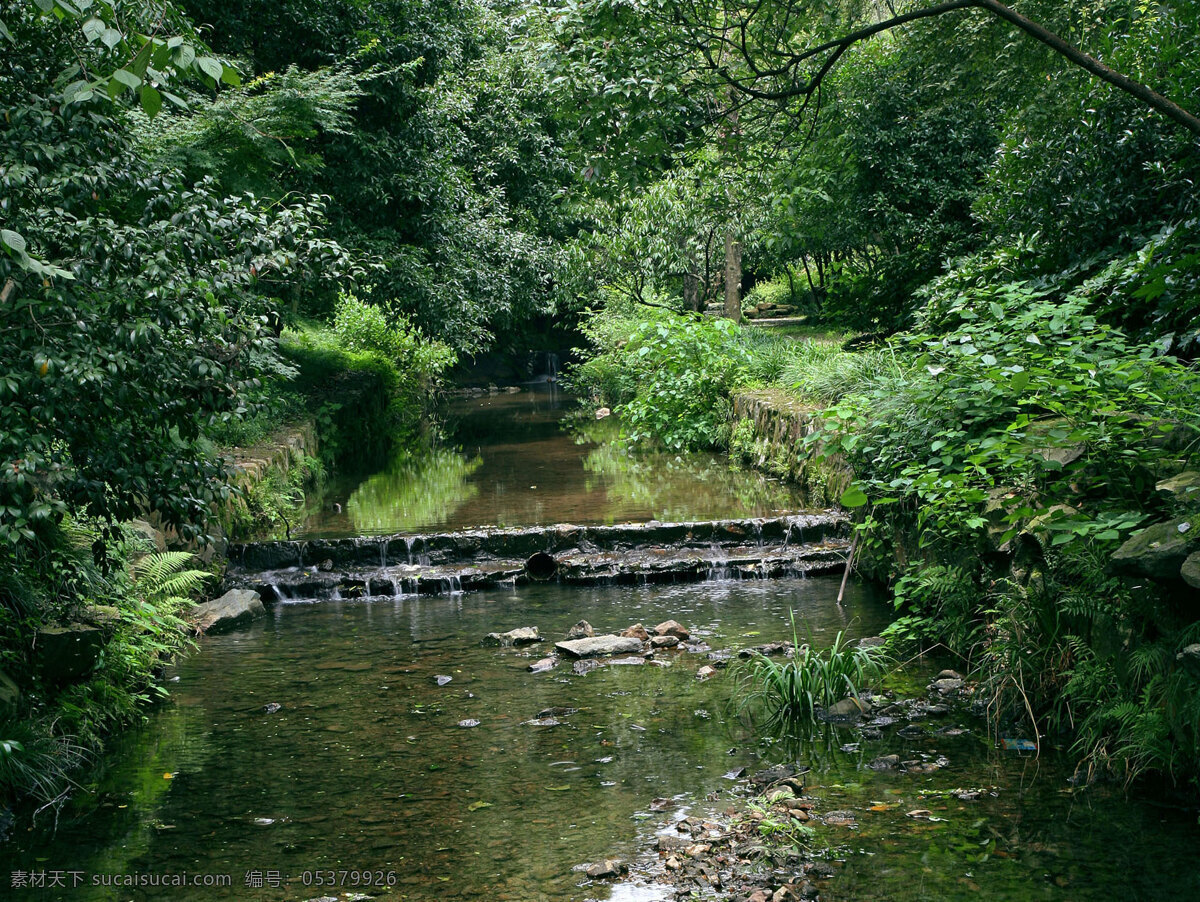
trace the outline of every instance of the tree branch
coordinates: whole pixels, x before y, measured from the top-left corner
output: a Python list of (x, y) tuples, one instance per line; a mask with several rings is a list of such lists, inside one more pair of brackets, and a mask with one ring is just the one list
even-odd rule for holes
[[(744, 38), (737, 48), (752, 76), (739, 78), (713, 59), (710, 53), (703, 52), (708, 65), (726, 84), (749, 97), (761, 100), (780, 101), (801, 97), (811, 97), (842, 55), (852, 46), (882, 33), (913, 22), (967, 9), (981, 9), (1009, 23), (1097, 78), (1138, 99), (1151, 108), (1200, 137), (1200, 119), (1163, 95), (1106, 65), (1068, 42), (1050, 30), (1017, 12), (998, 0), (947, 0), (932, 6), (893, 16), (797, 53), (785, 54), (787, 63), (776, 67), (765, 67), (755, 60)], [(816, 74), (785, 87), (772, 89), (755, 87), (753, 82), (761, 82), (764, 77), (777, 76), (796, 71), (801, 63), (826, 55)], [(704, 52), (705, 42), (702, 38), (696, 46)]]

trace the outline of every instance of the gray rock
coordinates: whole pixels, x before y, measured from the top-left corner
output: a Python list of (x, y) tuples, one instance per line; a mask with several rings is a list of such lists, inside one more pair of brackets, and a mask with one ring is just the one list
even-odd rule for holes
[(444, 686), (453, 681), (453, 677), (446, 675), (435, 675), (435, 682), (439, 687)]
[(473, 728), (480, 725), (480, 721), (472, 718), (473, 719), (465, 719), (458, 722), (456, 726), (463, 728)]
[(558, 642), (555, 647), (561, 651), (575, 658), (582, 658), (616, 654), (636, 653), (642, 651), (642, 642), (634, 637), (625, 637), (613, 635), (603, 635), (594, 637)]
[(877, 636), (871, 637), (863, 637), (858, 640), (858, 645), (863, 648), (881, 648), (886, 646), (887, 642), (885, 638)]
[(193, 625), (198, 633), (216, 633), (228, 631), (245, 625), (259, 617), (265, 616), (265, 608), (257, 592), (245, 589), (233, 589), (216, 599), (197, 605), (191, 613)]
[(852, 719), (861, 717), (864, 713), (865, 705), (857, 699), (850, 697), (846, 697), (825, 709), (824, 715), (827, 719), (838, 718), (847, 718)]
[(627, 665), (632, 666), (638, 666), (645, 665), (647, 662), (645, 658), (641, 657), (627, 657), (623, 658), (617, 658), (611, 659), (608, 663), (615, 666)]
[(65, 626), (46, 626), (37, 631), (35, 642), (36, 663), (44, 678), (53, 683), (63, 683), (80, 679), (91, 673), (95, 667), (104, 645), (104, 634), (102, 629), (91, 624), (73, 623)]
[(605, 663), (592, 659), (583, 659), (574, 661), (572, 668), (574, 673), (582, 676), (594, 670), (603, 668)]
[(156, 528), (144, 519), (135, 519), (123, 525), (123, 529), (127, 531), (134, 541), (147, 547), (152, 551), (162, 552), (167, 549), (166, 537), (163, 531)]
[(530, 673), (540, 673), (547, 672), (557, 666), (558, 661), (557, 657), (552, 657), (543, 658), (532, 664), (527, 668)]
[(944, 678), (935, 680), (931, 685), (932, 688), (942, 695), (950, 694), (959, 690), (963, 687), (964, 681), (960, 678)]
[(678, 639), (685, 640), (690, 637), (690, 632), (675, 620), (667, 620), (657, 625), (654, 629), (654, 634), (658, 636), (673, 636)]
[(0, 670), (0, 720), (15, 716), (19, 703), (21, 694), (18, 685), (5, 673)]
[(1185, 583), (1194, 588), (1200, 588), (1200, 550), (1189, 555), (1185, 560), (1181, 567), (1180, 574)]
[(602, 879), (618, 877), (628, 872), (628, 867), (624, 862), (614, 859), (607, 859), (603, 861), (589, 866), (586, 870), (587, 876), (592, 879)]
[(1182, 566), (1186, 560), (1200, 545), (1200, 527), (1200, 518), (1188, 517), (1152, 525), (1132, 536), (1112, 555), (1113, 570), (1131, 575), (1145, 577), (1166, 582), (1179, 579)]
[(1200, 675), (1200, 644), (1191, 644), (1182, 649), (1176, 656), (1176, 660), (1194, 674)]
[(596, 635), (594, 629), (587, 620), (581, 620), (568, 630), (565, 639), (570, 640), (585, 638), (590, 638)]
[(521, 627), (502, 633), (490, 633), (482, 640), (482, 644), (486, 646), (512, 647), (536, 643), (543, 641), (537, 627)]
[(962, 675), (951, 669), (947, 669), (938, 673), (934, 680), (952, 679), (950, 680), (959, 680), (963, 679)]
[(1186, 500), (1200, 500), (1200, 472), (1193, 470), (1187, 470), (1166, 479), (1159, 481), (1156, 486), (1156, 490), (1161, 493), (1174, 496)]
[(709, 679), (717, 674), (717, 669), (710, 665), (704, 665), (697, 670), (696, 675), (696, 679), (702, 681)]
[(892, 754), (878, 757), (871, 761), (867, 766), (873, 770), (879, 771), (897, 769), (900, 765), (900, 759), (899, 755)]
[(680, 641), (677, 637), (669, 635), (651, 637), (650, 644), (653, 648), (671, 648), (679, 645)]

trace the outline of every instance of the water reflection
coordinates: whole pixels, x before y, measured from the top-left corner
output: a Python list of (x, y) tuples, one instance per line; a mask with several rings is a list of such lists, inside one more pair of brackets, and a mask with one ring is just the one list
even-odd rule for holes
[(330, 537), (499, 526), (543, 525), (561, 522), (592, 524), (653, 520), (693, 520), (762, 516), (805, 508), (796, 490), (755, 472), (731, 472), (725, 458), (715, 455), (633, 454), (612, 441), (619, 427), (612, 419), (588, 424), (584, 430), (569, 433), (562, 422), (575, 403), (545, 389), (457, 402), (448, 411), (449, 440), (445, 448), (420, 459), (396, 461), (381, 473), (332, 481), (316, 510), (293, 535)]

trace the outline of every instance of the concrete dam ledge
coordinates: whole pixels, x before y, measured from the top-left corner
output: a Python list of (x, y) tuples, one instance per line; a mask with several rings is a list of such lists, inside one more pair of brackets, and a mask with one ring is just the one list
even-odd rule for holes
[(267, 603), (289, 599), (325, 599), (450, 593), (544, 581), (581, 585), (765, 578), (833, 571), (845, 564), (849, 521), (842, 512), (822, 511), (767, 518), (676, 523), (655, 522), (598, 526), (561, 525), (513, 529), (483, 529), (415, 536), (400, 535), (347, 539), (249, 543), (231, 547), (226, 588), (255, 588)]
[(484, 560), (525, 559), (538, 552), (556, 555), (576, 550), (584, 552), (618, 551), (654, 547), (710, 549), (715, 546), (778, 544), (798, 544), (848, 535), (849, 521), (844, 512), (828, 510), (759, 518), (670, 523), (655, 521), (596, 526), (560, 525), (512, 528), (483, 528), (433, 534), (370, 536), (352, 538), (254, 542), (231, 545), (227, 551), (231, 566), (239, 570), (273, 570), (282, 568), (319, 566), (328, 561), (333, 568), (378, 567), (417, 563), (442, 565)]

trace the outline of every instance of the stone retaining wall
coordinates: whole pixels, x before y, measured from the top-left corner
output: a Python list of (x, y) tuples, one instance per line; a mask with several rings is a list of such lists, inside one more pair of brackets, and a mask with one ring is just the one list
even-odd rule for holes
[(806, 446), (805, 441), (819, 426), (820, 410), (777, 388), (767, 388), (736, 393), (733, 398), (731, 457), (775, 476), (798, 483), (804, 490), (810, 502), (817, 506), (833, 506), (854, 476), (841, 458), (819, 461), (821, 446), (817, 444)]

